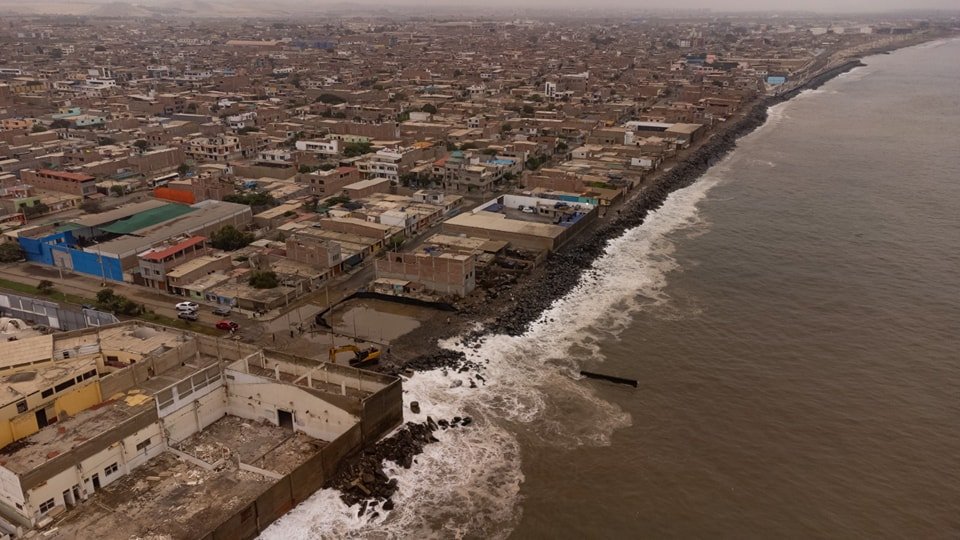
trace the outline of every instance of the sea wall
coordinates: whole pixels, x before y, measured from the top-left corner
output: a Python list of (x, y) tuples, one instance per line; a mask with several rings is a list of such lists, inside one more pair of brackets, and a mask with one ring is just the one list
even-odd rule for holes
[(535, 320), (556, 300), (566, 295), (577, 285), (582, 275), (603, 252), (610, 240), (619, 237), (627, 230), (643, 224), (649, 212), (658, 209), (672, 192), (690, 185), (734, 148), (738, 139), (765, 123), (768, 107), (792, 98), (804, 90), (817, 88), (834, 77), (864, 64), (856, 59), (821, 72), (791, 91), (761, 100), (753, 105), (743, 117), (724, 127), (672, 169), (659, 176), (634, 199), (626, 204), (615, 217), (586, 232), (583, 238), (549, 257), (545, 263), (542, 275), (521, 287), (515, 287), (513, 293), (516, 302), (500, 311), (501, 315), (474, 335), (478, 336), (484, 333), (501, 333), (515, 336), (522, 335)]

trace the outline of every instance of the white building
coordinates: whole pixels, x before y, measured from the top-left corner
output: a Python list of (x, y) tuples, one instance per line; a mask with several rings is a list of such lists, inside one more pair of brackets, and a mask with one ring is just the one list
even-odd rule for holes
[(338, 155), (340, 152), (340, 141), (336, 140), (300, 140), (295, 143), (296, 150), (309, 152), (317, 154), (332, 156)]

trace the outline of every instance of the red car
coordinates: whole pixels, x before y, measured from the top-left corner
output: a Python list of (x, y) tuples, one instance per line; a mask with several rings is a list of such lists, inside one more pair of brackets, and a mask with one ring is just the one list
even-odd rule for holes
[(235, 331), (239, 330), (239, 325), (235, 322), (227, 320), (222, 320), (216, 323), (216, 328), (223, 330)]

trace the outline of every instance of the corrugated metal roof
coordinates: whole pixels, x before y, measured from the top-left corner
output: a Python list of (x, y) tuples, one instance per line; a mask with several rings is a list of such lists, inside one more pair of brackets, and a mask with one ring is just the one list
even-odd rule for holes
[(168, 204), (163, 206), (151, 209), (129, 217), (109, 225), (101, 228), (104, 231), (119, 234), (129, 234), (142, 229), (156, 225), (194, 211), (195, 209), (189, 206), (176, 204)]

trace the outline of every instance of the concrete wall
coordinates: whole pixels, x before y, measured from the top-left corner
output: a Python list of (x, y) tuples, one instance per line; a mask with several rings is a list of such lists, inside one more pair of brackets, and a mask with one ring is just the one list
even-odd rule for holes
[(162, 424), (165, 436), (169, 445), (174, 445), (201, 431), (227, 414), (227, 396), (225, 386), (220, 386), (215, 390), (192, 401), (187, 405), (169, 414), (162, 419)]
[(371, 396), (363, 401), (361, 417), (361, 433), (364, 444), (372, 444), (403, 422), (402, 387), (400, 380), (396, 380), (384, 389)]
[[(41, 518), (39, 508), (42, 503), (52, 498), (57, 506), (68, 506), (62, 492), (71, 489), (75, 485), (79, 487), (80, 499), (85, 499), (94, 492), (92, 478), (95, 473), (98, 477), (101, 487), (113, 482), (162, 452), (166, 446), (161, 436), (159, 424), (154, 415), (152, 421), (127, 433), (113, 444), (105, 437), (102, 444), (93, 444), (84, 452), (72, 452), (58, 456), (54, 463), (42, 467), (55, 469), (54, 473), (44, 472), (45, 481), (27, 490), (24, 512), (35, 519)], [(108, 475), (105, 468), (117, 463), (117, 472)], [(148, 447), (137, 451), (137, 445), (148, 440)]]
[(332, 441), (358, 423), (358, 418), (301, 388), (276, 382), (254, 375), (228, 370), (227, 410), (229, 414), (254, 421), (268, 422), (274, 425), (279, 425), (278, 410), (284, 410), (293, 413), (294, 429), (317, 439), (325, 441)]
[(179, 366), (182, 362), (195, 357), (198, 350), (197, 340), (191, 340), (178, 347), (157, 355), (144, 358), (139, 355), (120, 350), (110, 348), (110, 342), (103, 342), (101, 346), (104, 357), (112, 356), (125, 363), (129, 363), (133, 359), (136, 363), (128, 367), (100, 378), (101, 393), (105, 399), (118, 393), (126, 391), (166, 371)]
[(289, 474), (281, 478), (262, 491), (255, 501), (232, 515), (227, 517), (204, 534), (198, 536), (204, 540), (222, 540), (253, 539), (277, 519), (321, 489), (334, 474), (344, 458), (359, 450), (362, 445), (361, 426), (354, 426)]
[(426, 255), (419, 253), (388, 253), (386, 257), (375, 260), (376, 278), (389, 278), (410, 281), (422, 284), (429, 290), (445, 294), (454, 294), (460, 296), (467, 296), (475, 287), (475, 272), (473, 256), (462, 260), (451, 258)]

